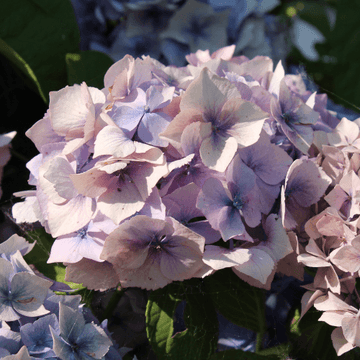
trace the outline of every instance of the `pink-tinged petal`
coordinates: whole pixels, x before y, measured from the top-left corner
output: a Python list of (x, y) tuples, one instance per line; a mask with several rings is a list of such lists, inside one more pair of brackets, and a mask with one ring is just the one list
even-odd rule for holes
[(214, 59), (218, 59), (228, 60), (226, 61), (231, 60), (232, 57), (234, 53), (236, 46), (237, 45), (231, 45), (229, 46), (223, 47), (217, 50), (211, 54), (211, 58)]
[(196, 153), (199, 151), (200, 146), (203, 139), (201, 135), (201, 128), (206, 124), (204, 124), (200, 122), (196, 122), (189, 124), (184, 130), (181, 137), (181, 146), (183, 151), (185, 155)]
[(321, 290), (315, 290), (315, 292), (311, 291), (308, 291), (302, 296), (301, 301), (301, 313), (300, 320), (301, 320), (308, 310), (313, 306), (314, 302), (319, 296), (323, 296), (324, 294), (325, 293)]
[(165, 220), (166, 214), (166, 208), (164, 204), (163, 203), (158, 190), (157, 187), (154, 187), (150, 195), (146, 200), (144, 207), (140, 210), (139, 215), (144, 215), (152, 218), (157, 219)]
[(99, 132), (97, 136), (95, 141), (94, 152), (94, 158), (103, 155), (111, 155), (117, 158), (122, 158), (127, 156), (131, 154), (135, 151), (135, 146), (133, 141), (127, 137), (123, 131), (120, 128), (112, 126), (106, 126)]
[(75, 174), (74, 167), (70, 164), (68, 160), (62, 157), (56, 157), (51, 161), (50, 165), (47, 170), (44, 174), (44, 178), (54, 184), (54, 188), (61, 197), (69, 200), (73, 198), (78, 194), (69, 176), (70, 175)]
[(341, 328), (335, 328), (331, 335), (332, 343), (336, 352), (338, 356), (340, 356), (349, 351), (353, 349), (355, 346), (348, 342), (347, 341), (344, 336)]
[(249, 75), (254, 79), (258, 81), (259, 81), (264, 77), (267, 72), (272, 72), (273, 70), (273, 62), (269, 57), (265, 56), (257, 56), (252, 59), (246, 62), (241, 63), (239, 67), (239, 73), (244, 76), (245, 75)]
[(339, 278), (332, 265), (329, 267), (319, 268), (315, 276), (314, 281), (314, 286), (317, 288), (325, 288), (330, 289), (333, 293), (338, 294), (342, 293), (341, 292), (341, 285), (339, 279)]
[(215, 270), (219, 270), (224, 268), (233, 267), (246, 262), (250, 260), (251, 254), (248, 249), (237, 249), (231, 250), (224, 248), (216, 246), (210, 245), (206, 245), (203, 257), (203, 262)]
[(118, 224), (123, 220), (134, 214), (141, 209), (144, 205), (145, 201), (141, 195), (138, 189), (133, 182), (126, 182), (121, 183), (121, 188), (119, 188), (114, 184), (104, 193), (99, 197), (97, 205), (99, 210), (108, 217), (116, 224)]
[(344, 221), (341, 218), (333, 216), (325, 215), (316, 223), (316, 227), (319, 233), (320, 234), (326, 236), (331, 236), (344, 237), (345, 227)]
[(83, 137), (84, 133), (84, 126), (88, 116), (92, 115), (89, 110), (89, 105), (92, 104), (92, 99), (85, 83), (81, 83), (83, 84), (80, 86), (76, 84), (72, 86), (68, 86), (56, 92), (50, 92), (50, 99), (49, 110), (52, 127), (57, 134), (70, 138), (75, 137)]
[(315, 308), (320, 311), (335, 311), (348, 312), (356, 314), (358, 311), (356, 308), (348, 304), (344, 301), (337, 295), (333, 294), (332, 292), (328, 292), (326, 297), (320, 297), (315, 300), (314, 305)]
[(297, 256), (297, 261), (301, 262), (302, 263), (306, 266), (310, 267), (314, 267), (318, 268), (323, 267), (329, 267), (332, 265), (327, 261), (325, 260), (314, 256), (309, 254), (301, 254)]
[(118, 61), (113, 64), (107, 71), (104, 77), (104, 84), (106, 89), (112, 88), (111, 92), (112, 96), (120, 99), (125, 97), (128, 93), (128, 74), (134, 66), (134, 58), (130, 55), (126, 55), (125, 57)]
[(138, 287), (149, 290), (155, 290), (163, 287), (172, 282), (172, 280), (165, 276), (163, 274), (160, 269), (160, 259), (156, 257), (148, 257), (144, 264), (139, 268), (135, 270), (131, 270), (119, 268), (115, 267), (116, 272), (119, 279), (123, 287)]
[(135, 148), (135, 152), (125, 158), (124, 160), (143, 161), (156, 165), (163, 165), (167, 162), (166, 161), (165, 157), (161, 149), (158, 148), (150, 145), (135, 141), (134, 142)]
[[(101, 171), (93, 168), (83, 173), (78, 174), (74, 174), (69, 176), (74, 186), (79, 193), (83, 195), (91, 198), (95, 198), (107, 191), (108, 187), (111, 183), (111, 178), (105, 171)], [(126, 166), (127, 165), (123, 163)]]
[(129, 175), (132, 181), (137, 188), (138, 192), (140, 193), (143, 200), (146, 200), (151, 193), (153, 188), (155, 187), (157, 183), (162, 177), (167, 175), (168, 171), (167, 164), (155, 166), (147, 163), (139, 163), (130, 171), (129, 169)]
[(210, 72), (208, 68), (203, 68), (198, 78), (196, 79), (190, 84), (182, 98), (180, 105), (180, 110), (190, 109), (194, 109), (202, 113), (217, 113), (228, 99), (235, 97), (240, 97), (236, 87), (225, 78), (221, 78)]
[(250, 248), (249, 251), (251, 255), (250, 259), (246, 262), (240, 265), (233, 267), (233, 270), (237, 276), (246, 281), (251, 285), (267, 289), (270, 289), (271, 283), (276, 270), (276, 265), (270, 255), (260, 249)]
[(354, 171), (350, 171), (350, 172), (343, 176), (344, 177), (340, 180), (339, 184), (344, 191), (348, 194), (352, 194), (353, 198), (358, 190), (359, 192), (360, 186), (360, 179), (356, 174)]
[(277, 98), (279, 98), (280, 87), (280, 83), (281, 81), (285, 76), (285, 72), (281, 62), (281, 60), (280, 60), (277, 65), (272, 76), (269, 86), (268, 91)]
[(337, 326), (337, 327), (341, 326), (341, 323), (344, 317), (344, 313), (340, 311), (327, 311), (323, 313), (318, 320), (318, 321), (322, 321), (325, 322), (331, 326)]
[(232, 137), (227, 138), (222, 136), (212, 136), (202, 141), (200, 149), (200, 155), (203, 162), (206, 166), (215, 171), (224, 172), (236, 153), (238, 146), (236, 139)]
[(330, 259), (332, 263), (338, 267), (342, 271), (354, 273), (360, 270), (360, 254), (359, 250), (350, 245), (346, 245), (342, 247), (333, 251), (330, 255)]
[(181, 137), (184, 130), (189, 124), (200, 121), (203, 121), (203, 117), (201, 112), (196, 109), (189, 108), (181, 111), (180, 113), (176, 115), (174, 119), (170, 122), (165, 131), (159, 134), (159, 137), (169, 141), (176, 149), (181, 151)]
[(318, 246), (314, 240), (313, 239), (309, 239), (309, 243), (308, 244), (305, 248), (306, 251), (310, 254), (320, 258), (325, 259), (326, 257), (326, 256), (323, 252)]
[(353, 345), (359, 346), (360, 344), (360, 321), (359, 316), (347, 317), (345, 316), (342, 321), (342, 328), (344, 336), (347, 341)]
[(48, 225), (52, 236), (56, 237), (70, 233), (78, 230), (85, 226), (91, 219), (95, 210), (95, 204), (93, 199), (79, 195), (62, 205), (58, 205), (48, 202)]
[(112, 265), (108, 262), (103, 262), (99, 263), (89, 259), (84, 258), (77, 263), (71, 264), (67, 264), (66, 270), (65, 281), (68, 281), (76, 283), (81, 283), (90, 290), (103, 291), (116, 287), (119, 283), (119, 280), (116, 274)]
[(101, 262), (100, 257), (103, 247), (103, 243), (90, 238), (87, 236), (81, 236), (81, 234), (73, 233), (71, 234), (62, 236), (56, 239), (52, 246), (50, 255), (47, 263), (61, 262), (66, 263), (75, 263), (79, 261), (83, 258), (85, 258), (100, 262)]
[(19, 202), (13, 205), (12, 210), (12, 215), (13, 217), (16, 221), (16, 223), (33, 223), (40, 220), (35, 209), (38, 209), (39, 205), (38, 204), (38, 200), (35, 194), (33, 195), (35, 196), (27, 196), (23, 202)]
[(332, 133), (328, 133), (328, 139), (331, 146), (335, 146), (337, 147), (342, 146), (346, 146), (353, 143), (357, 139), (359, 135), (359, 126), (355, 123), (347, 119), (348, 118), (343, 117)]
[[(123, 230), (118, 228), (112, 232), (106, 240), (100, 258), (109, 262), (113, 264), (116, 268), (129, 269), (137, 269), (143, 265), (148, 256), (149, 248), (149, 241), (141, 239), (125, 239), (126, 234)], [(130, 232), (129, 236), (133, 235)]]
[(265, 119), (269, 117), (269, 114), (263, 111), (255, 104), (251, 102), (240, 99), (232, 99), (227, 101), (223, 107), (220, 116), (219, 124), (221, 127), (223, 122), (227, 129), (226, 134), (235, 138), (238, 144), (242, 147), (250, 146), (251, 145), (258, 141)]
[(49, 112), (47, 112), (44, 117), (44, 118), (35, 123), (31, 128), (26, 131), (25, 135), (33, 141), (39, 152), (41, 152), (42, 146), (51, 143), (56, 143), (64, 141), (64, 137), (59, 135), (53, 130), (51, 122), (49, 115)]
[(304, 281), (304, 265), (297, 261), (297, 254), (299, 253), (298, 249), (299, 245), (297, 241), (296, 235), (292, 232), (288, 232), (288, 236), (291, 244), (294, 251), (290, 254), (286, 256), (277, 263), (277, 272), (288, 276), (292, 276), (300, 281)]

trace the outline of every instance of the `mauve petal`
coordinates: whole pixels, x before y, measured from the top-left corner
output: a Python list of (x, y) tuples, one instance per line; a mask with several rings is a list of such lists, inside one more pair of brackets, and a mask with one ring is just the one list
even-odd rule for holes
[(331, 183), (331, 180), (320, 167), (310, 160), (306, 159), (296, 159), (290, 167), (287, 174), (285, 184), (285, 194), (289, 193), (289, 197), (294, 198), (299, 205), (303, 207), (307, 207), (319, 201), (324, 194), (326, 190)]
[(291, 157), (282, 149), (275, 145), (270, 143), (269, 136), (262, 130), (259, 140), (254, 144), (239, 150), (240, 157), (248, 167), (250, 167), (261, 180), (270, 185), (275, 185), (280, 183), (285, 177), (290, 165), (291, 165), (292, 161)]
[(164, 113), (145, 113), (140, 123), (138, 128), (137, 133), (140, 139), (146, 143), (153, 145), (153, 146), (166, 147), (169, 143), (168, 141), (159, 137), (159, 134), (164, 132), (170, 123), (172, 118)]
[(240, 192), (242, 196), (246, 196), (253, 189), (255, 185), (256, 177), (255, 173), (246, 165), (244, 163), (241, 159), (239, 154), (237, 154), (232, 161), (228, 167), (226, 171), (226, 181), (227, 179), (229, 189), (233, 197)]
[(141, 217), (144, 223), (140, 225), (137, 221), (125, 222), (112, 232), (106, 239), (100, 258), (111, 263), (116, 267), (127, 269), (136, 269), (143, 265), (148, 255), (149, 250), (149, 246), (152, 240), (151, 232), (148, 229), (144, 217)]
[(193, 183), (190, 183), (174, 191), (170, 195), (164, 196), (162, 200), (166, 207), (167, 216), (171, 216), (181, 222), (184, 221), (188, 221), (196, 217), (203, 216), (202, 212), (196, 207), (196, 203), (198, 195), (200, 191), (199, 187)]
[(187, 246), (189, 242), (177, 237), (173, 237), (170, 243), (166, 248), (168, 250), (161, 253), (160, 264), (160, 268), (162, 273), (171, 280), (180, 281), (191, 278), (202, 266), (202, 254), (200, 254), (190, 247)]
[(199, 234), (205, 238), (205, 243), (207, 244), (211, 244), (221, 239), (221, 235), (220, 232), (212, 228), (208, 221), (196, 221), (198, 222), (194, 222), (187, 225), (191, 230)]

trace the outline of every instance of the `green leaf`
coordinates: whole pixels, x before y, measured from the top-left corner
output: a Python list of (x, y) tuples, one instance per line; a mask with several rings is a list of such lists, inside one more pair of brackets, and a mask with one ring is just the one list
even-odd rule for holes
[(88, 86), (92, 86), (102, 89), (104, 86), (103, 79), (105, 74), (108, 69), (113, 63), (112, 59), (110, 57), (103, 53), (95, 51), (83, 51), (79, 53), (70, 53), (66, 54), (66, 60), (68, 80), (68, 85), (81, 84), (84, 80)]
[(241, 350), (226, 350), (212, 355), (209, 359), (210, 360), (279, 360), (278, 356), (271, 355), (265, 356), (249, 352), (245, 352)]
[(50, 91), (57, 90), (67, 85), (67, 77), (65, 59), (66, 53), (78, 51), (80, 38), (73, 9), (70, 0), (12, 0), (10, 1), (0, 1), (0, 38), (8, 44), (29, 66), (32, 70), (42, 90), (42, 93), (47, 95)]
[(36, 88), (44, 102), (46, 102), (46, 97), (45, 97), (37, 78), (31, 68), (21, 56), (4, 41), (0, 38), (0, 53), (6, 57), (12, 64), (16, 68), (20, 70), (27, 78), (31, 80), (32, 83)]
[(235, 275), (231, 269), (224, 269), (204, 279), (206, 291), (210, 296), (216, 309), (231, 322), (237, 325), (248, 329), (258, 333), (264, 333), (266, 329), (265, 308), (264, 294), (263, 290), (254, 287), (243, 281)]
[(290, 343), (285, 343), (287, 344), (282, 344), (278, 346), (270, 348), (269, 348), (259, 351), (258, 355), (268, 356), (272, 355), (276, 356), (277, 359), (286, 360), (290, 358), (290, 351), (291, 347)]
[[(331, 340), (331, 333), (335, 328), (324, 322), (319, 322), (318, 319), (322, 313), (312, 308), (305, 315), (298, 324), (298, 331), (300, 332), (300, 336), (293, 332), (291, 334), (291, 341), (292, 345), (291, 347), (290, 356), (301, 359), (314, 360), (322, 359), (331, 360), (355, 360), (360, 358), (360, 348), (355, 348), (341, 356), (337, 356)], [(294, 317), (296, 319), (296, 311)]]
[[(218, 323), (216, 313), (211, 302), (203, 291), (202, 281), (197, 279), (193, 279), (180, 283), (173, 283), (162, 289), (157, 290), (151, 293), (147, 306), (146, 313), (147, 336), (153, 349), (160, 359), (183, 360), (183, 359), (194, 360), (208, 360), (210, 356), (214, 353), (217, 345), (218, 333)], [(184, 319), (187, 329), (173, 336), (174, 329), (173, 325), (175, 312), (177, 307), (184, 299), (186, 303), (184, 314)]]
[(52, 280), (67, 284), (73, 289), (84, 289), (85, 287), (80, 284), (65, 281), (65, 267), (63, 264), (55, 263), (48, 264), (47, 261), (49, 257), (52, 244), (55, 240), (42, 228), (31, 231), (28, 231), (25, 236), (28, 241), (32, 242), (36, 241), (36, 244), (33, 249), (29, 253), (24, 256), (25, 261), (29, 264), (33, 264), (37, 270)]

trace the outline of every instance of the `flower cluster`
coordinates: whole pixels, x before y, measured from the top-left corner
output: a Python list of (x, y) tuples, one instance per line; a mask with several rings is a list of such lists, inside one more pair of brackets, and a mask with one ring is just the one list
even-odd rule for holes
[[(13, 215), (17, 222), (40, 222), (55, 239), (48, 262), (62, 262), (67, 264), (67, 280), (82, 283), (90, 289), (105, 290), (117, 285), (156, 289), (173, 281), (205, 276), (225, 267), (231, 267), (238, 276), (253, 285), (268, 289), (276, 271), (286, 272), (286, 259), (293, 251), (296, 243), (291, 243), (283, 226), (294, 222), (294, 218), (308, 216), (308, 207), (318, 201), (331, 181), (315, 162), (306, 158), (317, 129), (330, 132), (338, 120), (325, 109), (327, 96), (308, 93), (299, 76), (286, 75), (280, 61), (274, 71), (272, 59), (265, 57), (233, 57), (234, 45), (219, 50), (210, 55), (208, 51), (198, 51), (187, 56), (189, 65), (183, 68), (167, 67), (149, 57), (137, 58), (127, 56), (110, 67), (104, 78), (104, 89), (90, 88), (84, 83), (51, 92), (49, 110), (26, 134), (41, 152), (26, 165), (31, 173), (29, 182), (36, 190), (16, 193), (26, 197), (25, 202), (14, 204)], [(280, 188), (285, 183), (284, 195), (280, 217)], [(301, 211), (295, 207), (297, 201), (301, 206)]]
[(114, 346), (106, 327), (107, 320), (100, 324), (87, 308), (80, 305), (81, 295), (57, 295), (51, 290), (64, 291), (71, 290), (67, 285), (51, 281), (42, 275), (36, 274), (32, 268), (26, 263), (22, 256), (26, 254), (34, 247), (35, 243), (30, 244), (23, 238), (15, 234), (6, 241), (0, 245), (0, 276), (1, 280), (0, 297), (0, 357), (4, 359), (29, 359), (47, 358), (67, 360), (72, 359), (93, 359), (120, 360), (121, 356)]
[[(324, 195), (318, 180), (312, 178), (306, 173), (307, 181), (313, 184), (313, 191), (311, 195), (308, 189), (303, 189), (297, 184), (296, 176), (300, 179), (302, 175), (298, 173), (285, 184), (284, 198), (289, 207), (285, 209), (285, 227), (291, 231), (291, 236), (298, 241), (297, 254), (298, 262), (316, 270), (316, 274), (312, 284), (306, 286), (307, 290), (302, 299), (302, 317), (312, 305), (318, 310), (324, 312), (319, 319), (337, 328), (332, 332), (332, 341), (338, 356), (360, 345), (359, 328), (359, 308), (360, 298), (355, 286), (356, 280), (359, 276), (360, 265), (359, 261), (360, 251), (359, 241), (360, 189), (359, 171), (360, 167), (359, 127), (360, 123), (359, 118), (352, 122), (343, 118), (331, 133), (318, 131), (314, 140), (313, 164), (321, 165), (323, 177), (327, 176), (330, 182), (330, 186)], [(317, 202), (315, 208), (306, 208), (309, 195)], [(291, 181), (290, 195), (286, 196), (288, 186)], [(297, 159), (292, 166), (296, 164)]]
[[(225, 3), (217, 0), (189, 0), (185, 1), (171, 0), (124, 1), (114, 0), (72, 0), (73, 5), (81, 33), (81, 41), (80, 45), (82, 50), (97, 50), (108, 54), (113, 60), (117, 61), (127, 54), (135, 56), (140, 56), (145, 53), (158, 60), (165, 59), (169, 64), (183, 66), (185, 55), (198, 49), (209, 49), (211, 53), (218, 48), (232, 43), (236, 44), (236, 54), (246, 55), (251, 58), (257, 55), (264, 55), (269, 56), (277, 61), (285, 58), (290, 49), (288, 26), (276, 15), (268, 13), (280, 5), (280, 0), (239, 0)], [(304, 21), (295, 36), (302, 35), (301, 29), (308, 29)], [(309, 32), (305, 36), (312, 38)], [(312, 29), (312, 34), (319, 31)]]

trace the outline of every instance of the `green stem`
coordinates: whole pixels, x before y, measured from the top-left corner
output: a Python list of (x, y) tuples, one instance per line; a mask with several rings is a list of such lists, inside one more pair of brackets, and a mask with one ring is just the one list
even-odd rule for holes
[(262, 343), (264, 332), (258, 332), (256, 338), (256, 344), (255, 353), (259, 353), (262, 348)]
[(10, 151), (12, 156), (16, 157), (17, 158), (25, 163), (26, 163), (30, 160), (25, 157), (25, 156), (11, 148)]

